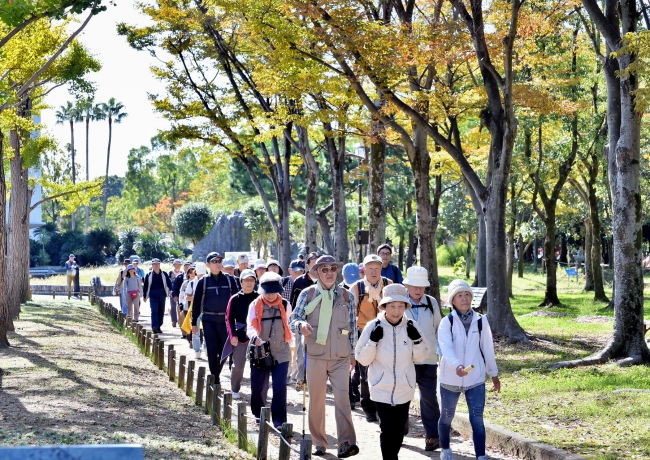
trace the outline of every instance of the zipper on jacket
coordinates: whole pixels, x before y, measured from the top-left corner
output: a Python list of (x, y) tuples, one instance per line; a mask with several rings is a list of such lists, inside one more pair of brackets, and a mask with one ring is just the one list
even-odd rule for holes
[(393, 379), (394, 377), (393, 388), (391, 394), (391, 405), (394, 405), (394, 395), (396, 388), (396, 326), (393, 326)]

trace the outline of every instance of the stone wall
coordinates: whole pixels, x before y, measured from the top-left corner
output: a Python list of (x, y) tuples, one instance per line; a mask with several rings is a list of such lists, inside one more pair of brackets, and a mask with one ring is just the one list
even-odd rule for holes
[(213, 251), (224, 253), (227, 251), (235, 252), (239, 251), (246, 252), (251, 250), (251, 233), (246, 224), (246, 218), (240, 211), (236, 211), (230, 216), (223, 215), (219, 218), (209, 233), (195, 246), (192, 258), (193, 262), (200, 261), (204, 261), (207, 254)]

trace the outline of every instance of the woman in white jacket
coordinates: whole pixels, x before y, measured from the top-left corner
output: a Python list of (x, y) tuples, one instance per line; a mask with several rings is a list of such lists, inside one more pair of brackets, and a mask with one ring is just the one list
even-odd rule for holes
[(361, 365), (368, 366), (368, 381), (370, 388), (370, 398), (375, 403), (380, 421), (380, 442), (383, 460), (396, 460), (404, 437), (404, 429), (408, 416), (409, 405), (414, 396), (416, 381), (414, 361), (422, 361), (427, 354), (428, 347), (415, 321), (409, 319), (404, 313), (406, 309), (411, 307), (405, 287), (399, 284), (392, 284), (383, 288), (383, 296), (378, 306), (380, 311), (376, 319), (367, 323), (356, 346), (356, 359)]
[(486, 317), (474, 312), (471, 307), (473, 292), (466, 281), (458, 279), (451, 282), (448, 288), (449, 298), (448, 303), (453, 306), (453, 311), (441, 321), (438, 331), (438, 340), (440, 355), (440, 384), (441, 412), (438, 429), (442, 451), (440, 460), (454, 460), (450, 447), (450, 430), (456, 407), (460, 394), (464, 392), (469, 412), (469, 417), (472, 428), (475, 453), (478, 460), (487, 460), (485, 453), (485, 431), (483, 417), (485, 402), (485, 373), (489, 374), (492, 379), (495, 391), (500, 392), (500, 387), (491, 331)]

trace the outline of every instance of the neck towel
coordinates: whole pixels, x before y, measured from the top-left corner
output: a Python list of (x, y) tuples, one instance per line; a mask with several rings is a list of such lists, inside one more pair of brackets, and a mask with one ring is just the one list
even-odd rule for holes
[(382, 290), (384, 286), (383, 280), (384, 279), (380, 278), (377, 284), (373, 286), (365, 277), (364, 280), (366, 292), (368, 292), (369, 300), (379, 302), (382, 298)]
[(316, 344), (325, 345), (329, 331), (333, 308), (335, 284), (328, 290), (324, 289), (320, 281), (318, 281), (316, 287), (320, 295), (312, 300), (305, 308), (305, 315), (310, 314), (320, 302), (319, 323)]
[(282, 303), (282, 297), (278, 294), (274, 302), (267, 302), (261, 294), (255, 301), (255, 316), (250, 325), (256, 330), (258, 334), (261, 334), (261, 322), (263, 314), (263, 309), (265, 304), (271, 307), (276, 307), (279, 309), (283, 324), (284, 330), (284, 338), (287, 343), (292, 343), (292, 334), (289, 329), (286, 311)]

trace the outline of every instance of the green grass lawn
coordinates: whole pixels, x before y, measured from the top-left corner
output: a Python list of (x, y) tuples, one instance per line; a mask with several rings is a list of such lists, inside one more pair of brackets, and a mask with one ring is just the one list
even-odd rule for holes
[[(607, 304), (593, 302), (593, 293), (582, 292), (584, 280), (569, 282), (563, 271), (558, 272), (558, 294), (563, 305), (549, 309), (536, 307), (544, 297), (545, 277), (540, 274), (533, 274), (528, 266), (523, 279), (513, 278), (512, 308), (519, 322), (526, 331), (537, 338), (529, 344), (506, 345), (502, 342), (495, 343), (502, 387), (501, 394), (489, 393), (485, 416), (487, 420), (526, 436), (572, 452), (590, 459), (650, 459), (650, 366), (638, 366), (622, 368), (612, 363), (603, 365), (552, 371), (546, 365), (561, 361), (589, 356), (603, 347), (611, 334), (613, 311), (605, 309)], [(441, 267), (441, 285), (445, 287), (454, 276), (450, 267)], [(648, 312), (650, 305), (646, 305), (646, 319), (650, 319)], [(611, 296), (611, 285), (606, 293)]]

